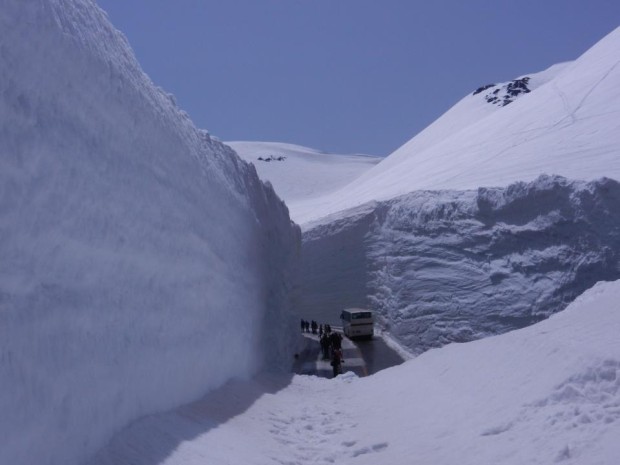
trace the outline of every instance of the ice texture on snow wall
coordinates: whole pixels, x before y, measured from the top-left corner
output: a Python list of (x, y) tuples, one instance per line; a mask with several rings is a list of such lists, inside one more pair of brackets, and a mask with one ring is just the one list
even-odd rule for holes
[(348, 306), (367, 306), (377, 311), (389, 331), (416, 353), (452, 342), (464, 342), (526, 326), (563, 309), (580, 294), (598, 281), (620, 279), (620, 183), (606, 178), (588, 183), (567, 180), (561, 177), (542, 176), (532, 183), (517, 183), (504, 188), (484, 188), (468, 191), (418, 191), (389, 201), (370, 203), (306, 231), (303, 236), (301, 310), (309, 315), (321, 309), (316, 318), (336, 322), (341, 309)]
[(285, 205), (257, 178), (254, 168), (239, 159), (234, 152), (195, 127), (170, 96), (154, 86), (142, 72), (123, 36), (110, 25), (104, 13), (90, 0), (6, 0), (0, 7), (0, 297), (0, 464), (78, 464), (111, 437), (115, 431), (137, 417), (188, 402), (233, 377), (248, 377), (267, 363), (281, 366), (287, 359), (290, 276), (298, 253), (299, 230), (291, 225)]

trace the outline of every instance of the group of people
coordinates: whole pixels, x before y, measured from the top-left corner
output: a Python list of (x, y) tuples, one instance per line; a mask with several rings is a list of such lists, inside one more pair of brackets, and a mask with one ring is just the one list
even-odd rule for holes
[(334, 377), (341, 373), (342, 364), (344, 360), (342, 356), (342, 334), (333, 330), (329, 324), (317, 324), (317, 322), (313, 320), (311, 322), (301, 319), (301, 331), (307, 333), (318, 334), (322, 353), (323, 360), (330, 360), (330, 364), (332, 367)]
[[(316, 321), (312, 320), (311, 322), (303, 319), (301, 319), (301, 331), (303, 332), (315, 334), (317, 333), (318, 326)], [(322, 329), (322, 325), (320, 325), (321, 327), (321, 331)]]
[(315, 320), (309, 321), (301, 319), (301, 331), (307, 333), (318, 334), (320, 338), (324, 333), (328, 333), (328, 334), (332, 332), (331, 326), (328, 324), (322, 325), (324, 324), (318, 324)]
[(330, 363), (332, 367), (334, 377), (341, 373), (342, 373), (341, 368), (344, 361), (342, 354), (342, 334), (337, 332), (332, 332), (324, 332), (320, 337), (320, 341), (323, 357), (324, 360), (331, 359)]

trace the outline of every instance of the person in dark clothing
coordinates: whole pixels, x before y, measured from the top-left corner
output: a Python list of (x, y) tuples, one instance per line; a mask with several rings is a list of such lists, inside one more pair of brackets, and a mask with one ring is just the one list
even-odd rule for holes
[(309, 321), (305, 321), (305, 331), (309, 333), (310, 331), (310, 323)]
[(321, 324), (319, 324), (319, 328), (318, 333), (319, 331), (319, 337), (322, 337), (323, 333), (323, 325)]
[(329, 359), (329, 354), (330, 342), (328, 337), (326, 333), (323, 333), (323, 334), (320, 339), (320, 344), (321, 346), (323, 359), (325, 360)]
[(332, 332), (329, 337), (332, 348), (337, 349), (341, 349), (341, 339), (340, 334), (336, 332)]
[(316, 321), (312, 320), (311, 326), (312, 328), (312, 334), (316, 334), (316, 331), (319, 326), (319, 325), (316, 324)]
[(332, 354), (337, 350), (340, 354), (340, 358), (343, 362), (342, 355), (342, 335), (335, 331), (329, 335), (329, 339), (330, 347)]
[(337, 349), (340, 353), (340, 357), (342, 362), (344, 362), (344, 359), (342, 349), (342, 343), (343, 337), (341, 333), (336, 333), (337, 337)]
[(333, 349), (332, 351), (332, 355), (331, 364), (333, 371), (333, 376), (334, 378), (339, 374), (341, 373), (341, 365), (342, 361), (341, 352), (339, 349)]
[(305, 320), (303, 319), (301, 319), (301, 331), (302, 333), (305, 332)]

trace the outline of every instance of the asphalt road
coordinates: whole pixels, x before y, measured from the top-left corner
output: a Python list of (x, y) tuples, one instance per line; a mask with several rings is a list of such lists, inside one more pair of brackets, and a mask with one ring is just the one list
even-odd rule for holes
[[(373, 374), (383, 369), (400, 364), (403, 360), (398, 353), (385, 344), (382, 338), (376, 336), (370, 340), (350, 340), (344, 336), (342, 343), (343, 359), (342, 372), (354, 371), (360, 377)], [(295, 373), (313, 375), (329, 378), (332, 378), (332, 368), (328, 360), (322, 359), (318, 335), (303, 333), (306, 340), (306, 348), (297, 358), (294, 368)]]

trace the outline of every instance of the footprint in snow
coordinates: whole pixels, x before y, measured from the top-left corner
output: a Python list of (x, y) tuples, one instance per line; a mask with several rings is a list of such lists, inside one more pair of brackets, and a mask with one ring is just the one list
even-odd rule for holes
[(355, 450), (351, 455), (353, 457), (358, 457), (358, 456), (370, 453), (379, 452), (386, 449), (388, 447), (388, 443), (386, 442), (382, 442), (384, 443), (378, 443), (373, 445), (369, 447), (364, 447), (360, 449)]

